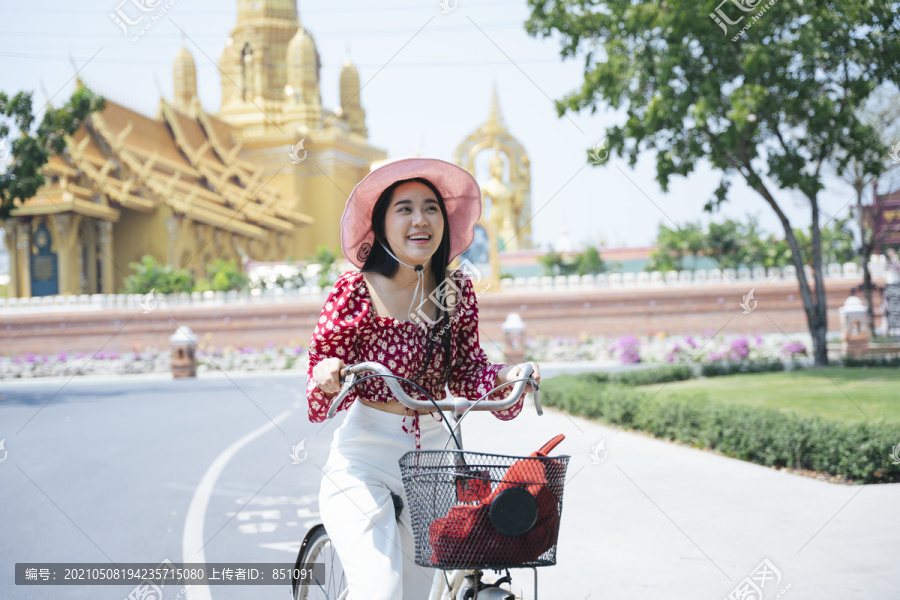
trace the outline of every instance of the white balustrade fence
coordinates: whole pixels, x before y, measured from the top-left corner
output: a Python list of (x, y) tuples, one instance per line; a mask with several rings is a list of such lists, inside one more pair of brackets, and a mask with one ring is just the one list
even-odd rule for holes
[(330, 290), (317, 287), (293, 288), (292, 289), (276, 288), (265, 290), (217, 292), (210, 291), (202, 292), (143, 295), (137, 294), (102, 294), (34, 297), (30, 298), (0, 298), (0, 312), (68, 312), (95, 311), (107, 309), (128, 309), (148, 313), (174, 308), (192, 306), (210, 306), (312, 302), (324, 302)]
[[(281, 288), (236, 292), (203, 292), (144, 295), (133, 294), (48, 296), (28, 298), (0, 298), (0, 313), (63, 312), (94, 311), (109, 309), (130, 309), (148, 313), (172, 307), (292, 303), (323, 303), (329, 291), (314, 285), (300, 288)], [(772, 281), (795, 281), (795, 266), (789, 265), (781, 268), (719, 269), (687, 271), (610, 273), (593, 275), (548, 276), (507, 279), (501, 281), (500, 292), (521, 293), (585, 290), (589, 289), (651, 287), (693, 287), (734, 283), (742, 285), (762, 284)], [(861, 279), (862, 271), (856, 263), (837, 264), (833, 262), (824, 268), (825, 279)], [(869, 266), (873, 279), (882, 279), (886, 274), (886, 261), (883, 255), (872, 256)], [(806, 277), (812, 281), (812, 268), (805, 266)]]

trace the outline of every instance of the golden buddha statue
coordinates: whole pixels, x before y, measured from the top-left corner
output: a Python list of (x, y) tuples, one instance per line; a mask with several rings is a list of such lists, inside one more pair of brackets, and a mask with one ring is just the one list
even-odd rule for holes
[(503, 181), (504, 163), (499, 148), (495, 147), (495, 152), (490, 161), (491, 179), (482, 185), (484, 200), (490, 199), (491, 205), (489, 218), (497, 237), (498, 251), (513, 251), (519, 249), (515, 227), (517, 221), (516, 214), (522, 207), (522, 198), (515, 187)]

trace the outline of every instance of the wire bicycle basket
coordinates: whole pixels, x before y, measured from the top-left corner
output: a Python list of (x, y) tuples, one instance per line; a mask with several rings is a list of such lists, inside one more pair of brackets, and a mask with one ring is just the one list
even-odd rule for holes
[(408, 451), (399, 462), (413, 528), (416, 565), (446, 569), (495, 569), (549, 566), (556, 564), (556, 552), (568, 456), (551, 457), (544, 455), (521, 457), (453, 450)]

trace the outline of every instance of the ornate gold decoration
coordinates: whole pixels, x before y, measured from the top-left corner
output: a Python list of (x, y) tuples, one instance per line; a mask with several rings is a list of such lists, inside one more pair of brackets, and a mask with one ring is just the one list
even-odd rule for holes
[(530, 217), (531, 211), (530, 160), (522, 145), (507, 130), (500, 111), (496, 85), (493, 90), (489, 116), (486, 122), (477, 128), (456, 148), (454, 161), (476, 176), (476, 157), (485, 152), (489, 152), (490, 177), (481, 183), (485, 206), (482, 218), (478, 225), (484, 227), (490, 240), (490, 260), (495, 281), (499, 281), (499, 266), (498, 251), (513, 251), (532, 248)]

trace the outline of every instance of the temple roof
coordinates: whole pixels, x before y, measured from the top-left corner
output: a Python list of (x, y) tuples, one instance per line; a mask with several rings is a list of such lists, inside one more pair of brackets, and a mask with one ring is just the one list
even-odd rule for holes
[(44, 214), (70, 211), (117, 222), (122, 208), (151, 213), (164, 204), (189, 219), (256, 239), (264, 239), (273, 233), (291, 233), (299, 226), (312, 224), (311, 218), (296, 211), (274, 190), (266, 188), (267, 179), (255, 166), (239, 157), (241, 145), (234, 142), (234, 131), (230, 125), (206, 113), (196, 104), (193, 117), (161, 99), (157, 118), (151, 118), (107, 99), (105, 110), (91, 115), (69, 140), (66, 153), (52, 156), (43, 171), (48, 181), (36, 196), (14, 211), (14, 215)]

